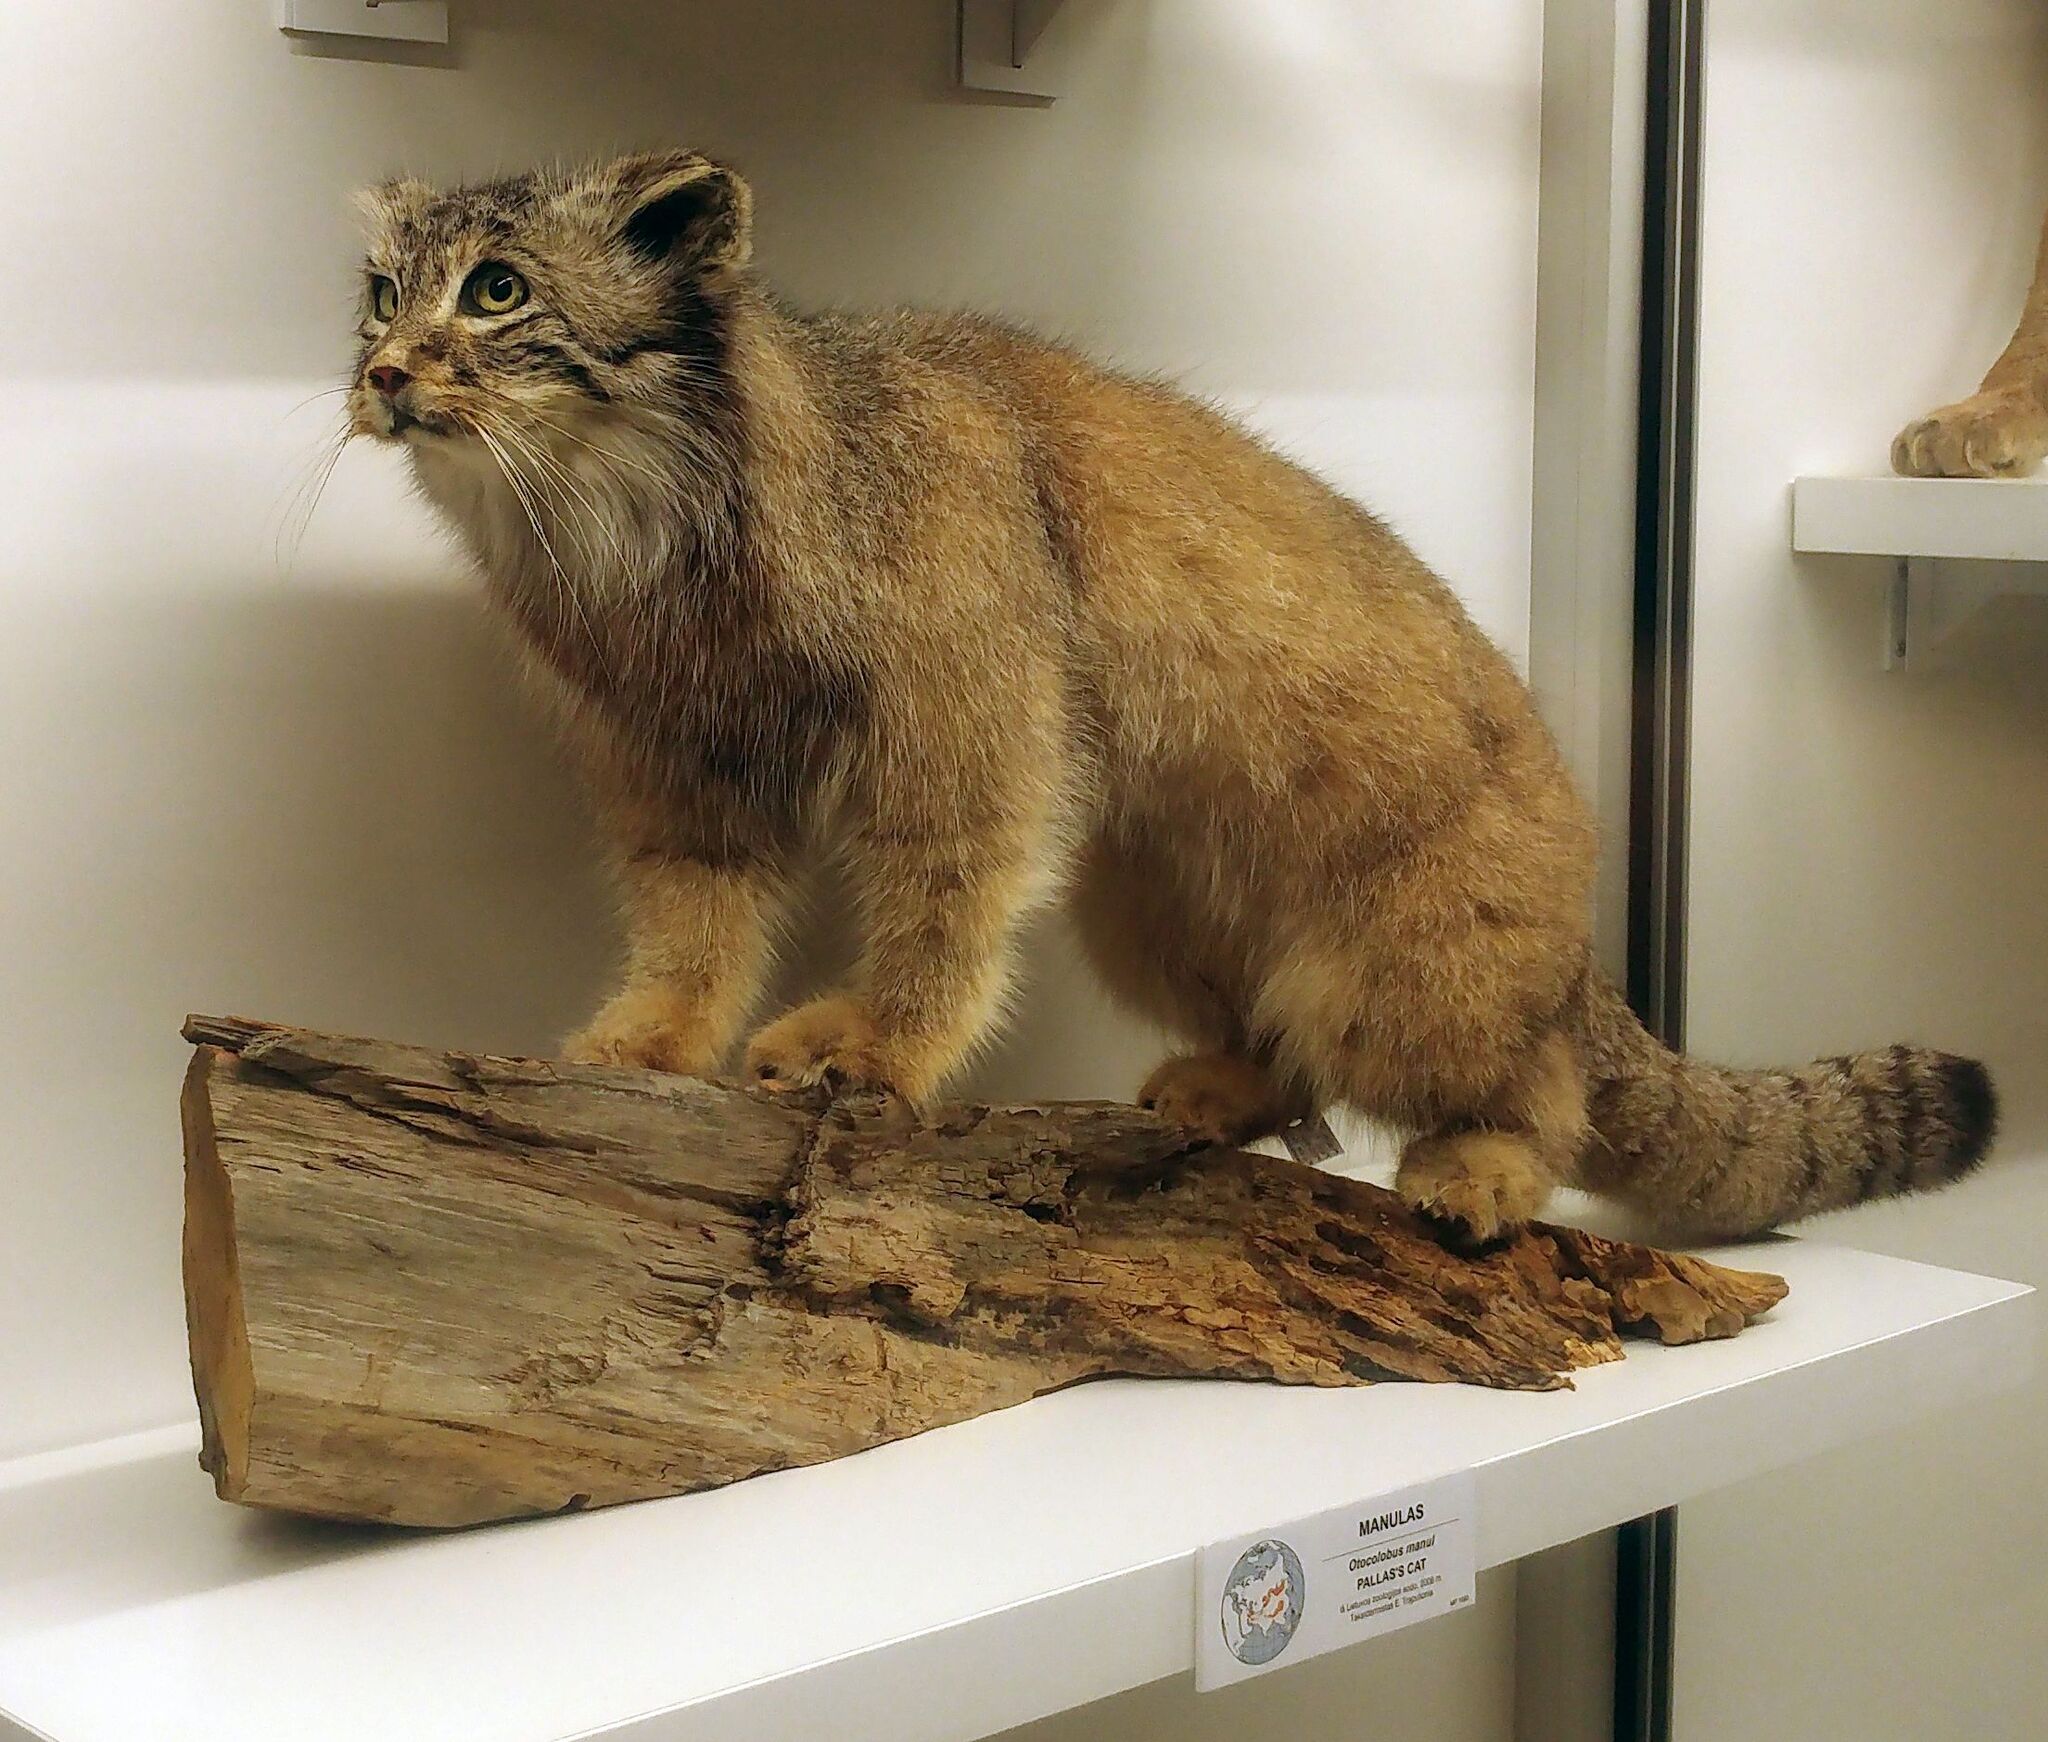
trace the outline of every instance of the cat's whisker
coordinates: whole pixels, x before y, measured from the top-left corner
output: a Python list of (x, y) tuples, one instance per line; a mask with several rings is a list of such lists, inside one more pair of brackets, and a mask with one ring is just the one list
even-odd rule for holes
[(273, 553), (281, 572), (288, 576), (296, 562), (313, 517), (352, 433), (344, 426), (313, 452), (300, 467), (281, 505), (276, 533), (273, 539)]
[(323, 398), (346, 394), (351, 391), (349, 384), (344, 383), (321, 389), (296, 402), (283, 414), (285, 418), (290, 418), (308, 406)]
[(325, 461), (346, 432), (338, 429), (329, 432), (315, 443), (310, 443), (290, 473), (282, 489), (278, 505), (280, 512), (295, 505), (312, 477)]
[[(566, 466), (507, 422), (498, 426), (500, 436), (515, 444), (535, 466), (537, 479), (543, 482), (551, 476), (573, 493), (587, 511), (591, 527), (604, 536), (614, 552), (622, 575), (630, 576), (630, 559), (599, 505)], [(581, 536), (578, 541), (583, 547), (586, 559), (594, 565), (595, 553)]]
[(596, 576), (603, 568), (593, 535), (601, 537), (610, 548), (618, 576), (622, 579), (630, 577), (633, 563), (602, 508), (576, 478), (556, 458), (519, 437), (519, 446), (531, 456), (537, 481), (546, 486), (551, 480), (576, 498), (586, 512), (578, 516), (564, 500), (556, 523), (569, 528), (575, 537), (589, 576)]
[(530, 484), (498, 440), (480, 428), (478, 433), (492, 452), (546, 559), (557, 602), (572, 608), (588, 627), (579, 597), (547, 534), (539, 507), (533, 496)]
[(666, 488), (673, 481), (653, 468), (629, 456), (579, 435), (568, 427), (538, 412), (529, 410), (525, 414), (537, 423), (599, 456), (602, 461), (624, 465), (640, 473), (651, 481)]
[[(513, 451), (530, 464), (537, 459), (531, 445), (520, 439), (515, 431), (501, 420), (493, 420), (490, 425), (494, 439), (506, 449), (501, 464), (512, 463), (535, 500), (529, 505), (529, 518), (542, 506), (553, 508), (553, 494), (536, 465), (534, 475), (529, 476), (525, 468), (513, 462)], [(557, 531), (566, 531), (575, 541), (575, 549), (586, 565), (591, 561), (592, 553), (579, 525), (570, 517), (554, 514)], [(567, 584), (567, 575), (561, 575), (562, 583)]]
[[(665, 474), (632, 457), (588, 439), (532, 408), (518, 407), (519, 417), (507, 417), (498, 425), (501, 435), (520, 437), (520, 445), (582, 503), (615, 553), (622, 579), (654, 571), (664, 562), (668, 543), (665, 537), (652, 546), (646, 543), (648, 532), (663, 527), (676, 510), (679, 481), (673, 473)], [(643, 540), (637, 562), (624, 547), (616, 518), (591, 496), (591, 489), (613, 490), (636, 507), (630, 523)], [(585, 480), (542, 438), (519, 428), (522, 419), (590, 453), (597, 478)], [(625, 472), (628, 468), (659, 488), (652, 502), (648, 491), (636, 488)], [(657, 506), (667, 514), (649, 512)]]
[(491, 453), (526, 518), (560, 588), (567, 592), (568, 578), (547, 535), (527, 482), (502, 444), (489, 428), (478, 422), (471, 427)]
[(524, 512), (526, 518), (550, 565), (559, 596), (571, 606), (581, 624), (595, 660), (608, 683), (613, 682), (603, 643), (585, 608), (579, 591), (564, 570), (546, 533), (539, 508), (533, 499), (529, 485), (497, 436), (480, 419), (469, 425), (490, 451)]

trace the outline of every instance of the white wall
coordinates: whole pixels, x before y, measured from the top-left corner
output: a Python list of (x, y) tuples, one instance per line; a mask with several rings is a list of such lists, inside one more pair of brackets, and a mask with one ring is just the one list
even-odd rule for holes
[[(1990, 1171), (1942, 1199), (1875, 1207), (1812, 1230), (1862, 1246), (2048, 1284), (2048, 617), (2048, 607), (2021, 601), (1981, 622), (1942, 669), (1890, 676), (1876, 669), (1883, 562), (1790, 557), (1786, 484), (1796, 473), (1881, 471), (1890, 435), (1909, 416), (1969, 390), (2011, 330), (2048, 193), (2048, 12), (2035, 0), (1715, 0), (1708, 13), (1698, 597), (1696, 611), (1688, 1023), (1695, 1050), (1738, 1062), (1780, 1061), (1906, 1037), (1983, 1055), (2007, 1101), (2007, 1136)], [(1931, 1736), (2032, 1742), (2048, 1708), (2048, 1499), (2040, 1481), (2048, 1438), (2048, 1386), (2039, 1381), (2009, 1400), (1689, 1505), (1681, 1511), (1678, 1742), (1870, 1742)]]
[[(67, 0), (0, 9), (0, 512), (0, 1019), (0, 1456), (178, 1418), (190, 1410), (177, 1279), (179, 1019), (188, 1008), (231, 1010), (481, 1048), (543, 1050), (599, 994), (612, 941), (581, 812), (458, 568), (377, 455), (346, 454), (294, 558), (292, 483), (318, 454), (331, 399), (293, 410), (345, 364), (357, 259), (344, 193), (398, 167), (444, 177), (679, 138), (733, 157), (757, 184), (762, 266), (798, 302), (916, 301), (987, 306), (1050, 328), (1239, 405), (1407, 530), (1518, 657), (1526, 636), (1540, 6), (1531, 0), (1364, 7), (1340, 0), (1068, 0), (1045, 47), (1064, 94), (1050, 110), (960, 98), (950, 87), (950, 0), (787, 0), (743, 7), (673, 0), (456, 0), (453, 51), (356, 59), (288, 47), (261, 0)], [(1016, 1036), (982, 1078), (1017, 1093), (1128, 1092), (1156, 1043), (1108, 1017), (1053, 931)], [(1498, 1687), (1510, 1600), (1440, 1660), (1476, 1688)], [(1473, 1696), (1504, 1732), (1505, 1696)]]

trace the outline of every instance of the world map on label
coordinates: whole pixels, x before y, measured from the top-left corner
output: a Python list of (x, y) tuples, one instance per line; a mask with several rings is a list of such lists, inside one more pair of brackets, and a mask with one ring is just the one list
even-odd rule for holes
[(1226, 1647), (1239, 1662), (1255, 1666), (1272, 1662), (1287, 1647), (1301, 1621), (1305, 1596), (1305, 1576), (1298, 1555), (1286, 1542), (1267, 1538), (1252, 1545), (1238, 1557), (1223, 1585), (1220, 1620)]

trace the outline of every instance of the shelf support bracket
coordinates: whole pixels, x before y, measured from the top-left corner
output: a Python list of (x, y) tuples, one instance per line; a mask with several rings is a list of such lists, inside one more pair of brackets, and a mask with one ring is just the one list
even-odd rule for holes
[(1886, 588), (1882, 666), (1887, 671), (1907, 669), (1912, 645), (1911, 634), (1914, 596), (1916, 591), (1924, 598), (1929, 588), (1925, 571), (1927, 558), (1901, 557), (1896, 560)]
[(2048, 596), (2048, 562), (1941, 559), (1920, 554), (1896, 558), (1885, 596), (1883, 666), (1886, 671), (1925, 669), (1957, 631), (1995, 598), (2006, 595)]
[(956, 0), (956, 48), (958, 81), (963, 88), (1051, 102), (1057, 93), (1045, 88), (1045, 78), (1026, 71), (1026, 62), (1063, 0)]
[(291, 35), (377, 38), (405, 42), (444, 44), (449, 40), (447, 0), (275, 0), (274, 10), (278, 29)]

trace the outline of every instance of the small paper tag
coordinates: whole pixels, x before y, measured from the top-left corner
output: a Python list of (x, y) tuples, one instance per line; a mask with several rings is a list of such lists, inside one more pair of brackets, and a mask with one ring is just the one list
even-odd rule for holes
[(1312, 1114), (1307, 1118), (1285, 1128), (1280, 1134), (1283, 1144), (1294, 1161), (1304, 1165), (1315, 1166), (1342, 1154), (1344, 1150), (1325, 1117), (1318, 1114)]
[(1195, 1667), (1198, 1690), (1209, 1691), (1473, 1604), (1475, 1591), (1476, 1484), (1468, 1472), (1206, 1547), (1199, 1557)]

